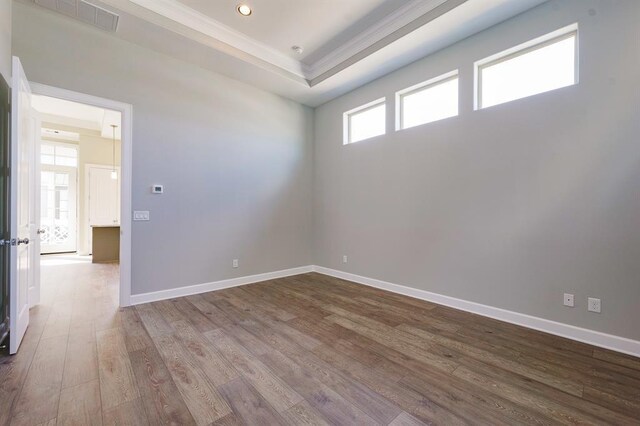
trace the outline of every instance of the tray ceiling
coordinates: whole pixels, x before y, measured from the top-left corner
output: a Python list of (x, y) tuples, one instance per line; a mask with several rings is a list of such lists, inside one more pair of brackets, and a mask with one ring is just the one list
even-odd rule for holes
[[(318, 105), (396, 69), (485, 29), (546, 1), (538, 0), (244, 0), (254, 10), (250, 17), (240, 16), (236, 10), (239, 0), (94, 0), (95, 4), (118, 14), (120, 18), (116, 36), (174, 56), (312, 106)], [(298, 54), (290, 48), (295, 45), (304, 47), (303, 54)], [(18, 0), (23, 3), (35, 4), (33, 0)]]

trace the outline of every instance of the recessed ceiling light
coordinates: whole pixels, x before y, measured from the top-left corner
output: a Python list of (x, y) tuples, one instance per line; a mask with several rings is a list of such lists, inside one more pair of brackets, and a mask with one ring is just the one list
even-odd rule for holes
[(297, 54), (302, 54), (304, 51), (303, 47), (295, 45), (290, 48)]
[(252, 14), (252, 10), (248, 5), (244, 4), (241, 4), (237, 6), (237, 11), (243, 16), (248, 16)]

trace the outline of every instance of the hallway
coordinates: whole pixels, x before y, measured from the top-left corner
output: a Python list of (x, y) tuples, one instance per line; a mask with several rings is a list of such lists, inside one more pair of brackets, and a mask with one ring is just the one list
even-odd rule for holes
[[(89, 257), (70, 255), (42, 256), (41, 279), (41, 303), (30, 310), (30, 324), (17, 356), (8, 358), (5, 349), (0, 357), (0, 425), (8, 424), (11, 416), (11, 424), (35, 425), (42, 421), (54, 419), (66, 410), (85, 409), (74, 404), (79, 392), (99, 391), (96, 333), (113, 327), (118, 320), (118, 264), (92, 264)], [(99, 405), (95, 414), (100, 418)]]

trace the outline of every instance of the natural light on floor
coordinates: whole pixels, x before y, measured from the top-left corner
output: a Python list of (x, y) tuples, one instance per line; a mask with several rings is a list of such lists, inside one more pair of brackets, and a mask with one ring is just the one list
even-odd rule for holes
[(484, 108), (567, 86), (575, 84), (576, 80), (575, 64), (576, 34), (573, 34), (554, 43), (506, 60), (501, 60), (496, 63), (480, 66), (481, 101), (479, 107)]

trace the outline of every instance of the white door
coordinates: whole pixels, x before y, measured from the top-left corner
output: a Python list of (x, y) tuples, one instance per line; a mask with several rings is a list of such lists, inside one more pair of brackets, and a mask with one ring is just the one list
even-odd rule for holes
[(29, 243), (36, 237), (36, 215), (33, 207), (35, 180), (35, 144), (36, 136), (34, 118), (31, 106), (31, 91), (19, 59), (14, 56), (12, 74), (12, 126), (11, 149), (11, 190), (10, 222), (11, 236), (16, 240), (11, 250), (10, 271), (10, 295), (9, 300), (10, 322), (10, 354), (16, 353), (29, 324), (29, 288), (39, 289), (39, 283), (35, 282), (32, 247)]
[(40, 200), (40, 163), (41, 121), (40, 114), (32, 107), (30, 120), (33, 137), (33, 154), (31, 182), (31, 213), (30, 213), (32, 224), (31, 230), (35, 232), (34, 238), (32, 238), (29, 245), (31, 254), (31, 272), (34, 277), (30, 280), (29, 295), (28, 293), (29, 306), (32, 307), (40, 303), (40, 261), (41, 245), (39, 237), (42, 231), (41, 226), (41, 218), (40, 213), (41, 209)]
[(77, 248), (77, 169), (72, 167), (51, 166), (42, 164), (41, 174), (41, 195), (40, 199), (41, 211), (41, 223), (40, 227), (43, 232), (40, 236), (41, 248), (41, 253), (45, 254), (52, 253), (75, 252)]

